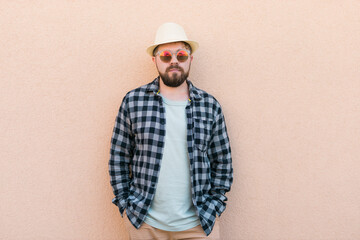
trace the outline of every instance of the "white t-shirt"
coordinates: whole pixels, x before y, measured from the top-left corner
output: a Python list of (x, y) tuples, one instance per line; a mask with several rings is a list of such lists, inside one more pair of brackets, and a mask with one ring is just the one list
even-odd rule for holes
[(183, 231), (194, 227), (200, 224), (199, 217), (197, 216), (195, 207), (192, 202), (190, 174), (190, 166), (187, 147), (187, 128), (186, 109), (187, 101), (173, 101), (163, 97), (165, 109), (166, 122), (165, 143), (163, 155), (161, 162), (159, 177), (155, 194), (152, 204), (145, 219), (146, 223), (156, 228), (168, 231)]

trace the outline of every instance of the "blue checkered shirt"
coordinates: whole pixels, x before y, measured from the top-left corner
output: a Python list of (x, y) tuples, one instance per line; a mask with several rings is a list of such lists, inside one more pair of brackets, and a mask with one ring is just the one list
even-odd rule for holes
[[(130, 222), (138, 229), (143, 223), (155, 194), (161, 163), (164, 146), (166, 117), (162, 99), (158, 94), (159, 88), (159, 76), (153, 82), (128, 92), (124, 98), (115, 121), (111, 143), (109, 166), (110, 181), (115, 197), (112, 201), (119, 209), (122, 216), (125, 209)], [(192, 201), (194, 205), (202, 227), (206, 235), (210, 235), (215, 222), (216, 216), (220, 216), (225, 209), (227, 198), (224, 194), (229, 191), (233, 180), (233, 172), (230, 146), (223, 114), (220, 105), (214, 97), (204, 91), (197, 88), (187, 79), (190, 98), (186, 107), (187, 125), (187, 147), (190, 164), (190, 170), (192, 189)]]

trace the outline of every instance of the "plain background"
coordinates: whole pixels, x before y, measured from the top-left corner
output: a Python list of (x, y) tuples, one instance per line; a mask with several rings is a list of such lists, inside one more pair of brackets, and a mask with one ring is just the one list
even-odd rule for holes
[(156, 30), (162, 23), (171, 21), (183, 25), (189, 38), (199, 41), (200, 48), (194, 55), (190, 78), (195, 85), (213, 94), (223, 106), (233, 152), (234, 182), (225, 213), (221, 216), (221, 233), (224, 240), (278, 240), (282, 239), (303, 240), (349, 240), (360, 239), (360, 41), (360, 0), (350, 0), (204, 1), (70, 1), (11, 1), (1, 0), (0, 5), (0, 160), (0, 239), (12, 240), (35, 239), (102, 240), (125, 239), (123, 223), (117, 208), (110, 202), (113, 196), (109, 181), (108, 168), (110, 140), (115, 119), (122, 98), (129, 90), (152, 81), (158, 74), (145, 48), (153, 42)]

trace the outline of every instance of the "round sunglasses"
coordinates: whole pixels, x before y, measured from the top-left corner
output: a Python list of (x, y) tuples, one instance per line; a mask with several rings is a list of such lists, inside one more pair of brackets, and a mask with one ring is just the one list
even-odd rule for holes
[(169, 50), (163, 50), (156, 53), (155, 56), (159, 55), (160, 56), (160, 60), (164, 62), (165, 63), (169, 63), (172, 59), (172, 58), (174, 54), (179, 62), (184, 62), (189, 58), (190, 52), (189, 50), (185, 49), (180, 49), (175, 52), (175, 53)]

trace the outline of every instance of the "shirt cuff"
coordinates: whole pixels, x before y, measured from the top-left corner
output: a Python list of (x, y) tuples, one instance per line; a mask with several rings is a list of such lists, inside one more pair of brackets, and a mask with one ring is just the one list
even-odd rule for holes
[(220, 216), (225, 209), (227, 207), (225, 206), (226, 204), (218, 200), (214, 199), (212, 201), (213, 205), (214, 204), (217, 216), (219, 216), (220, 218)]
[(116, 205), (117, 206), (118, 206), (121, 216), (123, 217), (123, 214), (127, 204), (127, 200), (125, 199), (120, 199), (120, 200), (115, 197), (112, 201), (112, 203)]

